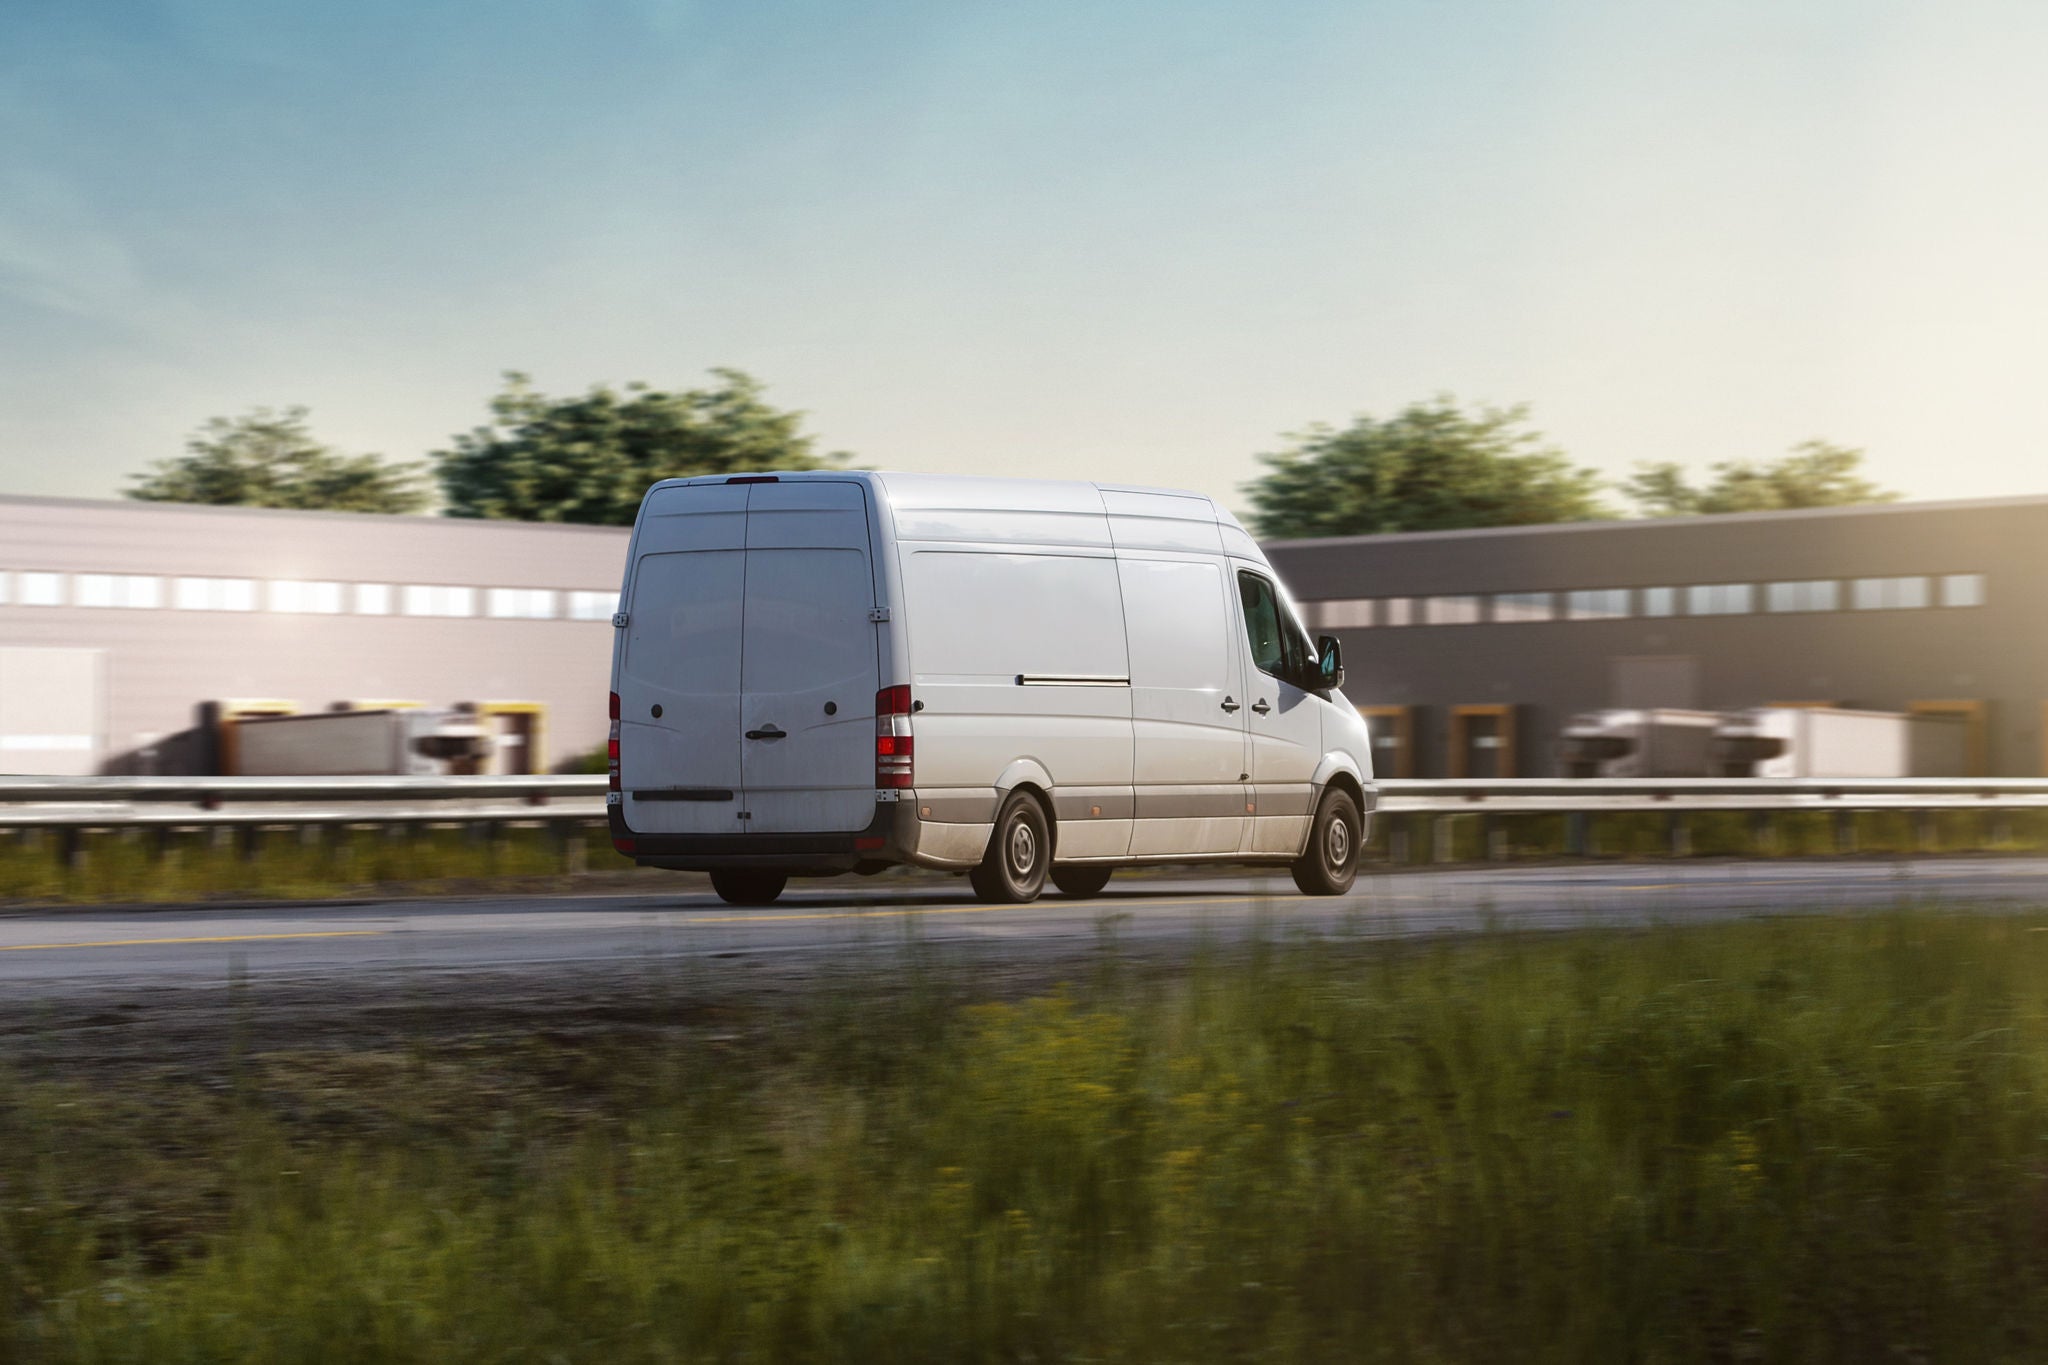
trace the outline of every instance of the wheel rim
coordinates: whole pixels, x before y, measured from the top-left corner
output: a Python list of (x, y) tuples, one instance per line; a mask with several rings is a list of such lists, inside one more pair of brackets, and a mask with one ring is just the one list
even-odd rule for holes
[(1352, 845), (1351, 832), (1347, 821), (1340, 816), (1331, 821), (1325, 837), (1325, 850), (1328, 868), (1339, 873), (1348, 865)]
[(1028, 820), (1019, 817), (1013, 824), (1008, 841), (1009, 862), (1012, 875), (1021, 880), (1029, 877), (1035, 867), (1038, 854), (1038, 843), (1035, 831)]

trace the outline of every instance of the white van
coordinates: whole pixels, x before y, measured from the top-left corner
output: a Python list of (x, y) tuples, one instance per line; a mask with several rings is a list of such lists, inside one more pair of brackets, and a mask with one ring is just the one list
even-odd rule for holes
[(896, 862), (965, 871), (983, 900), (1029, 902), (1049, 879), (1069, 896), (1095, 895), (1119, 865), (1206, 860), (1289, 865), (1305, 893), (1338, 894), (1350, 887), (1376, 798), (1364, 721), (1344, 698), (1336, 640), (1310, 645), (1272, 569), (1236, 520), (1203, 495), (1085, 483), (851, 472), (807, 472), (664, 480), (646, 494), (633, 531), (614, 640), (609, 815), (615, 848), (644, 865), (709, 872), (722, 898), (741, 905), (772, 902), (790, 876), (879, 871)]

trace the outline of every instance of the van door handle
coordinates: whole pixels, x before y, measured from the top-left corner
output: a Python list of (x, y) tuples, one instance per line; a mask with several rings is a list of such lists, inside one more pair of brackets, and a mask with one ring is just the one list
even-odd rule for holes
[(786, 732), (772, 725), (763, 728), (745, 732), (745, 737), (750, 740), (772, 740), (786, 737)]
[(1254, 713), (1262, 715), (1269, 713), (1271, 709), (1267, 702), (1262, 698), (1253, 704), (1252, 709)]
[(1221, 708), (1226, 712), (1234, 712), (1240, 709), (1239, 704), (1235, 702), (1233, 698), (1226, 696), (1221, 703)]

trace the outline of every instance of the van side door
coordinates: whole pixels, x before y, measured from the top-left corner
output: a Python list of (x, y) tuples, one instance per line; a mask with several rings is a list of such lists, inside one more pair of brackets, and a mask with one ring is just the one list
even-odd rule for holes
[(1232, 581), (1222, 560), (1189, 556), (1141, 557), (1125, 552), (1118, 557), (1129, 649), (1134, 742), (1135, 821), (1130, 851), (1133, 856), (1236, 853), (1244, 846), (1250, 797), (1242, 651), (1236, 647)]
[(1249, 738), (1252, 817), (1244, 852), (1266, 854), (1297, 853), (1304, 845), (1314, 797), (1312, 780), (1323, 753), (1322, 702), (1293, 679), (1307, 679), (1315, 655), (1267, 571), (1241, 562), (1235, 568), (1246, 662), (1246, 689), (1250, 699), (1242, 715)]

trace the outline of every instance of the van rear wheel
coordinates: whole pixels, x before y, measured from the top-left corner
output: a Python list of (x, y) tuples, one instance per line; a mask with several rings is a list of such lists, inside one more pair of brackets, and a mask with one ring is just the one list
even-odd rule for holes
[(770, 870), (752, 869), (724, 869), (710, 873), (713, 890), (728, 904), (747, 906), (767, 905), (774, 902), (784, 890), (788, 879), (786, 874)]
[(1290, 867), (1297, 886), (1302, 893), (1315, 896), (1342, 895), (1355, 881), (1360, 853), (1361, 820), (1357, 804), (1348, 792), (1334, 788), (1326, 791), (1317, 810), (1307, 851)]
[(1111, 878), (1114, 869), (1110, 866), (1090, 864), (1055, 865), (1049, 874), (1053, 884), (1065, 895), (1077, 898), (1089, 898), (1101, 893)]
[(1014, 792), (1001, 806), (984, 859), (968, 875), (978, 899), (992, 903), (1025, 903), (1036, 899), (1044, 887), (1051, 861), (1051, 842), (1048, 822), (1042, 806), (1029, 792)]

